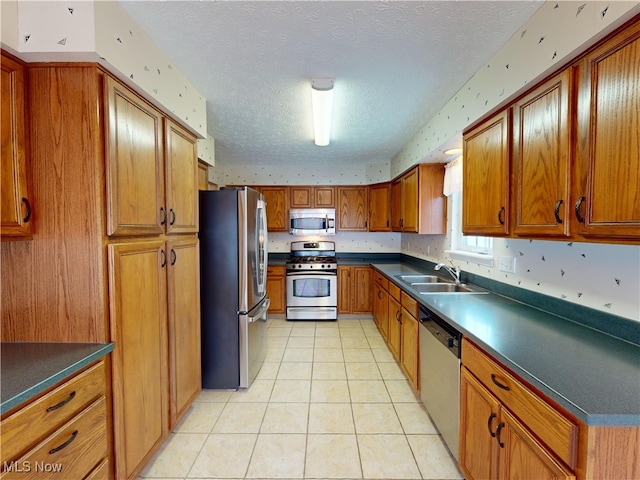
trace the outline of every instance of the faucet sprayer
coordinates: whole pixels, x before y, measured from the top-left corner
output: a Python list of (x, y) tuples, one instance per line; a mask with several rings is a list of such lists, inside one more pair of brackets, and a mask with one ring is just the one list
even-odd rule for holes
[(445, 268), (454, 279), (456, 284), (460, 284), (460, 271), (459, 267), (455, 266), (453, 268), (446, 265), (442, 263), (438, 264), (433, 268), (436, 270), (440, 270), (441, 268)]

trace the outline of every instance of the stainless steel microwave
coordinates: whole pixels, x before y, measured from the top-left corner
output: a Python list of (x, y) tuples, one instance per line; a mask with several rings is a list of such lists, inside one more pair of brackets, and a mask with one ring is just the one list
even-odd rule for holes
[(312, 208), (308, 209), (289, 209), (289, 231), (291, 235), (335, 235), (336, 231), (336, 210), (333, 208)]

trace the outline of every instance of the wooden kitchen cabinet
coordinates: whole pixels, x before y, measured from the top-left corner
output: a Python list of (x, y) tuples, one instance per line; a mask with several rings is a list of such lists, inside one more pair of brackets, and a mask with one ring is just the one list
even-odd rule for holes
[(290, 208), (336, 208), (335, 195), (335, 188), (327, 186), (289, 186), (290, 200)]
[(197, 237), (189, 236), (167, 241), (168, 330), (171, 391), (170, 408), (170, 428), (174, 427), (202, 389), (201, 370), (200, 300), (200, 277), (199, 241)]
[(349, 186), (347, 187), (337, 187), (337, 229), (341, 231), (368, 231), (368, 190), (366, 186)]
[(389, 282), (388, 324), (388, 331), (387, 344), (389, 347), (396, 360), (400, 361), (401, 357), (401, 322), (402, 308), (400, 300), (400, 288)]
[(505, 109), (491, 117), (463, 135), (463, 185), (462, 230), (465, 235), (496, 236), (505, 236), (509, 234), (510, 166), (511, 143), (510, 136), (510, 123), (511, 109)]
[(389, 326), (389, 297), (388, 288), (389, 282), (383, 275), (374, 272), (373, 297), (373, 312), (374, 320), (383, 338), (388, 342)]
[(270, 265), (267, 269), (267, 294), (269, 297), (271, 302), (268, 312), (275, 314), (282, 314), (286, 313), (286, 267), (283, 265)]
[(380, 184), (370, 185), (368, 194), (369, 200), (369, 226), (368, 230), (371, 232), (387, 232), (391, 231), (391, 185), (388, 181)]
[(438, 164), (419, 164), (391, 183), (391, 226), (393, 231), (426, 234), (444, 234), (446, 230), (446, 200), (443, 194), (444, 172), (444, 165)]
[(197, 233), (199, 217), (198, 212), (198, 176), (197, 141), (195, 136), (173, 121), (165, 117), (164, 121), (165, 129), (164, 137), (165, 145), (164, 151), (165, 155), (165, 209), (167, 214), (166, 229), (166, 234)]
[(554, 236), (568, 236), (570, 232), (571, 215), (570, 200), (570, 172), (571, 156), (570, 133), (572, 78), (572, 69), (567, 69), (550, 79), (516, 102), (513, 108), (514, 137), (513, 152), (514, 190), (514, 205), (515, 215), (513, 231), (515, 236), (533, 237)]
[(0, 111), (1, 117), (0, 125), (1, 133), (1, 166), (2, 172), (0, 188), (0, 235), (3, 240), (28, 238), (33, 233), (32, 226), (32, 215), (33, 201), (30, 190), (30, 173), (28, 169), (28, 132), (25, 119), (26, 115), (26, 93), (25, 66), (20, 62), (2, 51), (1, 60), (1, 86), (2, 90)]
[(578, 426), (518, 380), (465, 338), (462, 347), (460, 448), (459, 463), (468, 480), (517, 478), (564, 479), (575, 478), (572, 469), (577, 466), (578, 454)]
[(267, 221), (268, 231), (279, 232), (289, 232), (288, 217), (288, 213), (289, 207), (288, 203), (289, 195), (289, 188), (285, 186), (259, 186), (261, 187), (254, 187), (262, 193), (266, 201)]
[(417, 301), (402, 291), (401, 296), (402, 311), (401, 316), (401, 343), (400, 360), (401, 366), (415, 391), (419, 392), (419, 324), (418, 320), (419, 316), (419, 307)]
[(577, 172), (575, 188), (575, 213), (581, 235), (591, 240), (622, 239), (626, 237), (637, 241), (640, 237), (640, 145), (638, 141), (640, 117), (640, 23), (636, 17), (636, 21), (592, 51), (578, 64), (578, 113)]
[(338, 313), (349, 314), (372, 314), (371, 281), (371, 268), (367, 265), (338, 265)]
[(160, 238), (151, 240), (119, 244), (113, 243), (108, 246), (109, 261), (110, 313), (111, 337), (114, 344), (113, 354), (114, 440), (116, 447), (116, 477), (129, 478), (147, 462), (150, 454), (164, 439), (169, 429), (169, 377), (167, 317), (167, 280), (166, 271), (168, 259), (164, 243)]

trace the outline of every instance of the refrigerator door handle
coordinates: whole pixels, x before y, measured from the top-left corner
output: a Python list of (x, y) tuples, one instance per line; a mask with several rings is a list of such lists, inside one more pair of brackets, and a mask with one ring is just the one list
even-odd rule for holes
[(263, 317), (267, 312), (270, 306), (270, 298), (266, 297), (258, 311), (253, 315), (248, 315), (247, 317), (248, 323), (252, 323), (257, 320)]

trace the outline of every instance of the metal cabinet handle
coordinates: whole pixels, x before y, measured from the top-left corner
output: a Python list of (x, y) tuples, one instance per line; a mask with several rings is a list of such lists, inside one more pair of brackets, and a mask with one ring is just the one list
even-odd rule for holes
[(72, 391), (67, 398), (64, 399), (60, 402), (59, 403), (49, 407), (46, 410), (46, 412), (50, 412), (58, 409), (62, 407), (71, 401), (75, 397), (76, 393), (76, 391)]
[(381, 292), (382, 291), (378, 290), (377, 295), (380, 300), (381, 298)]
[(563, 222), (559, 215), (559, 211), (561, 204), (562, 206), (563, 200), (561, 199), (559, 199), (556, 204), (554, 210), (554, 212), (555, 218), (558, 224), (562, 224)]
[(23, 220), (24, 223), (28, 223), (30, 219), (32, 212), (31, 206), (28, 200), (28, 199), (23, 197), (21, 201), (25, 204), (26, 210), (26, 214)]
[(488, 419), (488, 423), (487, 424), (489, 432), (492, 438), (496, 436), (496, 432), (493, 432), (491, 428), (493, 420), (498, 416), (494, 413), (491, 413), (491, 414)]
[(501, 225), (504, 225), (504, 220), (503, 215), (506, 207), (502, 206), (499, 211), (498, 214), (498, 220)]
[(577, 219), (580, 223), (584, 223), (585, 221), (584, 217), (581, 216), (580, 212), (581, 206), (584, 201), (587, 197), (581, 196), (577, 201), (575, 205), (575, 214)]
[(495, 374), (491, 374), (491, 379), (495, 385), (504, 390), (510, 391), (510, 387), (499, 382)]
[(171, 266), (175, 265), (175, 264), (177, 260), (177, 256), (176, 252), (172, 247), (171, 251), (172, 257)]
[(62, 444), (52, 449), (47, 453), (51, 454), (54, 454), (70, 445), (76, 438), (78, 434), (78, 430), (75, 430), (72, 434), (70, 438)]
[(175, 212), (171, 207), (170, 212), (171, 216), (170, 225), (173, 226), (176, 220), (176, 216)]
[(495, 433), (496, 440), (498, 444), (501, 448), (504, 448), (504, 443), (501, 441), (500, 436), (502, 430), (505, 426), (505, 424), (504, 422), (500, 422), (496, 430), (496, 435)]
[(166, 265), (167, 259), (166, 252), (163, 250), (161, 250), (162, 261), (161, 264), (161, 268), (164, 268)]
[(166, 223), (167, 217), (167, 213), (164, 207), (161, 207), (160, 209), (161, 215), (162, 213), (161, 225), (165, 225)]

